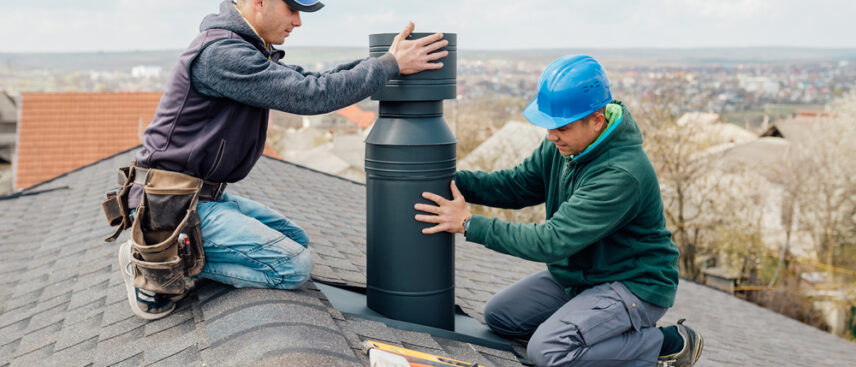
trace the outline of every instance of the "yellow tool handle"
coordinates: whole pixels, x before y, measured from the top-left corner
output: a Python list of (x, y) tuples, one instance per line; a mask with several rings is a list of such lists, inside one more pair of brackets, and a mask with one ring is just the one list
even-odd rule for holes
[(370, 349), (376, 349), (402, 356), (414, 367), (419, 366), (425, 366), (444, 367), (448, 366), (457, 367), (483, 367), (476, 363), (465, 362), (405, 348), (369, 340), (363, 343), (363, 349), (367, 354)]

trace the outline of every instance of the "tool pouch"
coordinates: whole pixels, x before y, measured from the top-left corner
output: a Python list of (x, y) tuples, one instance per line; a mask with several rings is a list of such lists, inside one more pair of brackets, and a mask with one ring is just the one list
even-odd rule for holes
[(200, 273), (204, 264), (204, 257), (199, 219), (196, 209), (203, 180), (184, 174), (164, 170), (148, 169), (142, 199), (136, 211), (131, 229), (132, 249), (132, 262), (136, 269), (134, 283), (134, 287), (151, 291), (160, 294), (183, 294), (185, 290), (185, 277)]
[(107, 193), (107, 199), (102, 202), (102, 208), (109, 224), (108, 225), (118, 227), (112, 235), (104, 240), (108, 242), (113, 242), (118, 238), (122, 231), (131, 227), (130, 211), (128, 207), (128, 195), (132, 186), (134, 181), (133, 172), (133, 161), (130, 167), (123, 167), (119, 169), (118, 185), (117, 189)]

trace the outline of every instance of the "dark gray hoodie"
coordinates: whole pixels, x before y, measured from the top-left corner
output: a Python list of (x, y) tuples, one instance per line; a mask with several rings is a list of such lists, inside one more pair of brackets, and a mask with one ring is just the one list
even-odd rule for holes
[[(396, 60), (388, 53), (381, 57), (364, 59), (341, 65), (323, 73), (306, 72), (300, 66), (286, 65), (279, 62), (285, 53), (281, 50), (267, 49), (262, 39), (256, 34), (229, 0), (221, 2), (220, 13), (207, 16), (200, 26), (200, 33), (181, 56), (162, 97), (153, 121), (145, 131), (142, 150), (136, 154), (136, 164), (141, 167), (163, 169), (183, 173), (215, 182), (235, 182), (245, 178), (262, 153), (265, 142), (269, 108), (297, 114), (317, 114), (330, 112), (350, 105), (370, 96), (399, 72)], [(141, 188), (134, 186), (128, 204), (135, 208), (139, 201)]]
[[(391, 78), (398, 75), (398, 65), (391, 53), (377, 59), (363, 59), (344, 64), (323, 73), (306, 72), (299, 66), (272, 62), (265, 56), (265, 45), (239, 13), (230, 0), (221, 3), (220, 14), (207, 15), (200, 27), (201, 32), (211, 29), (226, 29), (241, 35), (243, 39), (228, 39), (217, 42), (203, 50), (191, 67), (192, 86), (203, 95), (214, 98), (228, 98), (248, 105), (305, 115), (328, 113), (355, 103), (366, 98), (379, 89)], [(285, 52), (279, 50), (273, 50), (272, 54), (279, 54), (280, 59)]]

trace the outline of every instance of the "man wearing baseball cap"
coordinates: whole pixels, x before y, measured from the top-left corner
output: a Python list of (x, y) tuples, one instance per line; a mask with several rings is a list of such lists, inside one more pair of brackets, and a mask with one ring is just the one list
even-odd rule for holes
[[(693, 366), (702, 352), (702, 335), (680, 322), (672, 327), (656, 328), (655, 324), (674, 303), (678, 282), (678, 251), (666, 226), (657, 176), (642, 146), (642, 133), (625, 104), (612, 98), (606, 73), (596, 60), (586, 55), (569, 55), (552, 62), (540, 76), (538, 94), (523, 114), (533, 124), (549, 129), (546, 139), (524, 162), (511, 169), (494, 172), (459, 171), (451, 185), (453, 201), (428, 192), (422, 195), (438, 205), (415, 204), (416, 209), (431, 214), (418, 214), (415, 219), (437, 225), (423, 230), (426, 235), (442, 231), (465, 234), (467, 240), (505, 254), (547, 264), (547, 269), (524, 278), (493, 296), (486, 305), (483, 318), (492, 330), (507, 337), (528, 339), (527, 356), (538, 366)], [(466, 202), (511, 209), (546, 203), (546, 221), (542, 224), (513, 223), (470, 213)]]
[[(119, 200), (124, 207), (120, 228), (110, 240), (115, 239), (122, 229), (131, 229), (133, 239), (120, 246), (119, 259), (132, 312), (143, 319), (157, 319), (168, 315), (192, 283), (187, 277), (206, 278), (239, 287), (295, 289), (308, 280), (314, 266), (308, 247), (309, 239), (305, 231), (276, 211), (224, 189), (228, 183), (237, 182), (247, 176), (261, 155), (265, 145), (269, 109), (304, 115), (328, 113), (363, 100), (381, 88), (394, 76), (443, 67), (438, 60), (448, 55), (442, 48), (448, 44), (439, 33), (415, 40), (406, 40), (414, 28), (412, 22), (398, 35), (386, 55), (349, 62), (322, 73), (309, 72), (299, 67), (281, 62), (285, 52), (275, 48), (302, 24), (301, 13), (321, 10), (325, 6), (316, 0), (224, 0), (218, 13), (203, 18), (198, 35), (183, 53), (166, 87), (153, 121), (144, 132), (142, 148), (131, 166)], [(191, 195), (180, 201), (182, 191), (173, 187), (189, 187)], [(173, 222), (166, 216), (157, 214), (158, 210), (173, 213)]]

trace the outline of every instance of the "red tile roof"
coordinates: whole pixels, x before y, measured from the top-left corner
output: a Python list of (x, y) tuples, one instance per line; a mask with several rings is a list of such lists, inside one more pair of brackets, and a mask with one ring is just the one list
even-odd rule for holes
[(352, 105), (336, 111), (337, 113), (364, 129), (372, 125), (375, 120), (375, 113), (370, 111), (366, 111), (361, 109), (356, 105)]
[[(158, 92), (108, 92), (104, 93), (23, 93), (21, 103), (21, 120), (19, 124), (19, 136), (15, 187), (26, 188), (141, 144), (139, 137), (152, 120), (162, 93)], [(276, 158), (280, 158), (272, 148), (266, 147), (265, 154)]]

